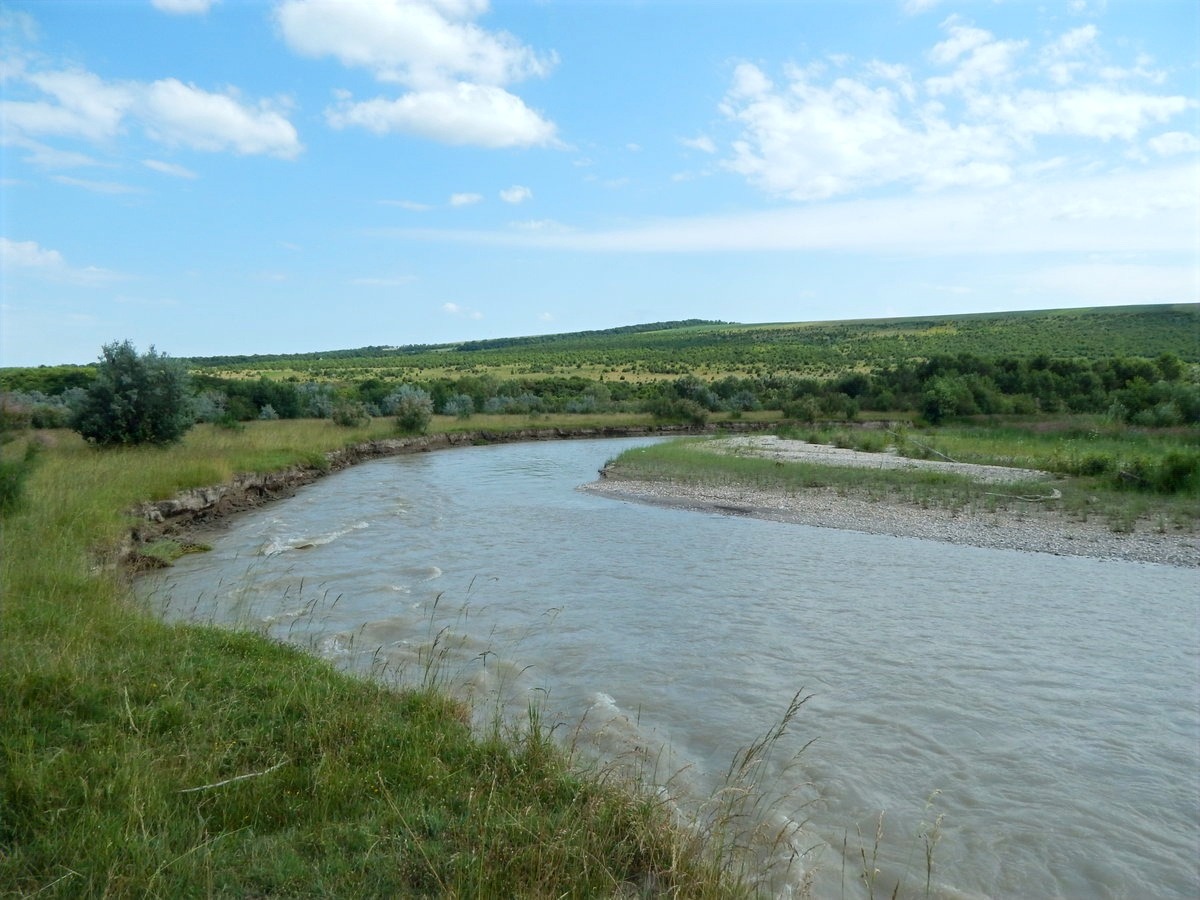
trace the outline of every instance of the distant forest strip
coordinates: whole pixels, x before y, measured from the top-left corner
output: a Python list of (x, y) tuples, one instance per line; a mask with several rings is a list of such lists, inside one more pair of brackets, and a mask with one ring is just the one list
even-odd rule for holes
[[(571, 334), (477, 342), (440, 348), (381, 348), (279, 357), (220, 357), (179, 361), (190, 370), (196, 421), (240, 421), (265, 418), (335, 418), (349, 407), (352, 415), (391, 415), (401, 387), (428, 392), (434, 411), (448, 415), (643, 412), (665, 419), (700, 421), (710, 413), (738, 414), (767, 408), (795, 420), (854, 419), (861, 411), (914, 411), (931, 423), (972, 415), (1088, 413), (1105, 415), (1112, 422), (1154, 427), (1194, 426), (1200, 423), (1200, 304), (1185, 304), (821, 323), (745, 326), (692, 320)], [(58, 427), (69, 423), (72, 405), (93, 377), (90, 365), (0, 370), (0, 407), (7, 424)]]

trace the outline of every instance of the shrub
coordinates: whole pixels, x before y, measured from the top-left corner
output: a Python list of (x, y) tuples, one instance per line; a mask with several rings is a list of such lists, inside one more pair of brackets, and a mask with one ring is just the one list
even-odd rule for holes
[(709, 411), (695, 400), (662, 396), (649, 402), (646, 406), (646, 410), (656, 419), (664, 421), (681, 422), (697, 426), (704, 425), (707, 421)]
[(143, 444), (168, 444), (180, 440), (194, 421), (186, 371), (181, 364), (151, 349), (141, 356), (129, 341), (104, 345), (94, 379), (72, 417), (72, 425), (87, 441), (104, 446)]
[(340, 400), (334, 405), (331, 418), (335, 424), (345, 427), (357, 427), (366, 423), (368, 418), (363, 404), (359, 402)]
[(410, 385), (403, 385), (385, 400), (385, 406), (391, 408), (395, 415), (397, 428), (401, 432), (407, 434), (419, 434), (425, 431), (432, 417), (433, 405), (431, 396), (428, 392)]
[(454, 416), (460, 419), (469, 419), (474, 411), (474, 403), (470, 395), (464, 394), (456, 394), (447, 399), (443, 406), (442, 411), (444, 415)]

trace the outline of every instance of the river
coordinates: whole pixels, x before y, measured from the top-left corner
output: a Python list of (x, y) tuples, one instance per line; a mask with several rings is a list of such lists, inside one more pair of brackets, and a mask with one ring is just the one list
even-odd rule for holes
[(256, 628), (376, 677), (439, 681), (471, 695), (481, 722), (536, 704), (545, 723), (597, 764), (623, 766), (658, 784), (690, 812), (741, 793), (722, 789), (731, 760), (780, 721), (794, 695), (810, 697), (753, 773), (750, 822), (786, 830), (795, 861), (750, 862), (770, 892), (787, 897), (809, 879), (816, 897), (868, 897), (864, 872), (879, 870), (874, 896), (925, 896), (927, 844), (933, 844), (931, 894), (937, 897), (1196, 897), (1200, 892), (1200, 623), (1195, 569), (986, 549), (628, 503), (577, 490), (613, 455), (650, 439), (545, 442), (456, 449), (373, 461), (330, 476), (288, 499), (236, 517), (213, 539), (213, 549), (140, 581), (139, 594), (166, 616)]

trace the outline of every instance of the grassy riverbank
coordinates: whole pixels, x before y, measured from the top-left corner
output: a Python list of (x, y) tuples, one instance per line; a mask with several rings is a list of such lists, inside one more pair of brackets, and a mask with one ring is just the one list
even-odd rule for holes
[(782, 462), (756, 455), (708, 453), (704, 439), (672, 442), (627, 452), (613, 462), (612, 472), (626, 478), (662, 482), (749, 486), (758, 490), (797, 493), (810, 488), (831, 488), (847, 496), (970, 512), (1019, 507), (1034, 502), (1070, 521), (1103, 521), (1117, 534), (1142, 527), (1165, 533), (1194, 533), (1200, 526), (1200, 436), (1193, 430), (1149, 430), (1107, 426), (1087, 416), (1061, 420), (1013, 420), (1005, 424), (966, 424), (920, 429), (790, 427), (779, 432), (784, 437), (875, 453), (891, 450), (915, 458), (1039, 470), (1054, 474), (1053, 490), (1037, 480), (997, 487), (958, 473), (875, 467), (848, 467), (810, 462)]
[[(322, 463), (326, 451), (391, 434), (389, 421), (350, 431), (319, 421), (253, 423), (238, 432), (200, 426), (175, 448), (97, 452), (68, 432), (49, 433), (27, 482), (23, 502), (4, 516), (0, 567), (0, 894), (10, 896), (609, 896), (650, 887), (678, 896), (728, 896), (743, 893), (735, 877), (657, 801), (595, 775), (579, 776), (536, 723), (521, 733), (472, 734), (461, 706), (434, 689), (400, 693), (337, 673), (326, 663), (254, 635), (158, 622), (133, 605), (123, 573), (109, 563), (133, 522), (125, 511), (140, 501), (165, 498), (185, 489), (228, 481), (236, 473)], [(538, 427), (581, 424), (576, 416), (568, 422), (538, 421)]]

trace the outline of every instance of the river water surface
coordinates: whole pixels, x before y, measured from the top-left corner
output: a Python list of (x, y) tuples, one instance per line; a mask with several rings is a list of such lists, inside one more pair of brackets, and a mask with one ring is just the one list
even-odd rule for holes
[(1200, 892), (1200, 628), (1196, 570), (960, 546), (633, 504), (578, 491), (610, 457), (646, 439), (515, 444), (403, 456), (362, 464), (302, 489), (298, 496), (237, 517), (213, 540), (213, 549), (141, 582), (141, 595), (168, 616), (259, 628), (359, 671), (418, 679), (433, 675), (472, 695), (480, 719), (534, 702), (559, 736), (606, 762), (632, 767), (687, 805), (720, 791), (734, 756), (777, 723), (798, 690), (811, 697), (756, 772), (754, 821), (787, 828), (799, 856), (788, 869), (755, 862), (771, 891), (786, 896), (808, 876), (818, 897), (867, 897), (864, 871), (879, 870), (875, 896), (924, 896), (926, 842), (933, 842), (932, 895), (942, 897), (1196, 897)]

